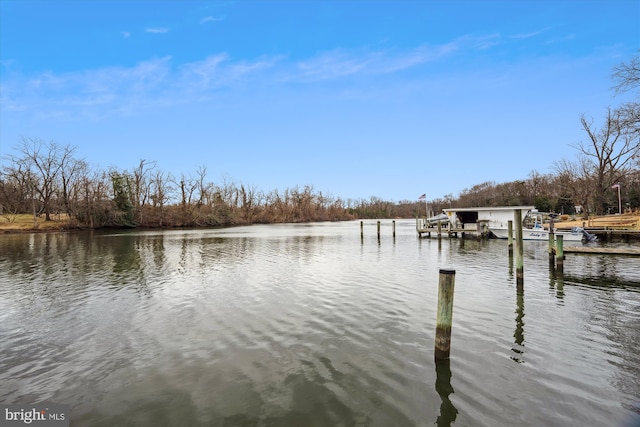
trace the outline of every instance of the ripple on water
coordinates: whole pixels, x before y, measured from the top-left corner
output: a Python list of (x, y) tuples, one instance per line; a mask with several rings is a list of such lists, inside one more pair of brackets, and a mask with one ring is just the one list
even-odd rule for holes
[[(396, 240), (385, 234), (377, 243), (374, 222), (367, 222), (365, 239), (359, 239), (359, 223), (243, 227), (226, 230), (139, 232), (85, 239), (77, 247), (66, 241), (64, 256), (46, 258), (46, 266), (26, 256), (14, 262), (0, 261), (0, 340), (8, 349), (0, 360), (1, 397), (4, 402), (49, 398), (73, 405), (75, 425), (155, 425), (168, 422), (177, 425), (432, 425), (590, 425), (621, 422), (638, 401), (640, 293), (632, 284), (639, 274), (637, 266), (624, 261), (571, 258), (563, 276), (549, 273), (546, 246), (526, 246), (524, 294), (518, 295), (504, 242), (416, 239), (412, 221), (400, 222)], [(451, 362), (445, 368), (432, 362), (439, 268), (456, 269)]]

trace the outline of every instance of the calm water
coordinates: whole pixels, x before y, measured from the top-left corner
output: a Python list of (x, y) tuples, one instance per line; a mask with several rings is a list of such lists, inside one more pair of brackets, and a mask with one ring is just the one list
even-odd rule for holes
[[(376, 238), (375, 221), (367, 221), (362, 242), (358, 222), (255, 226), (218, 230), (16, 235), (0, 235), (0, 401), (7, 404), (49, 401), (71, 405), (73, 426), (255, 426), (625, 426), (640, 420), (640, 258), (567, 255), (564, 276), (549, 273), (546, 242), (525, 242), (525, 295), (517, 295), (513, 268), (506, 254), (506, 240), (417, 239), (413, 221), (397, 221), (397, 239), (391, 237), (391, 222), (384, 221), (380, 243)], [(433, 354), (439, 267), (456, 269), (451, 364), (435, 366)]]

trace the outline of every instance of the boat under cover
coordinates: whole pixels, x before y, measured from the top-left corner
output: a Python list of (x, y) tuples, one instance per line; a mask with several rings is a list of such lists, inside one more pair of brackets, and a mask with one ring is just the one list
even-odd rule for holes
[[(555, 236), (562, 235), (563, 237), (563, 241), (592, 241), (596, 240), (596, 236), (589, 233), (581, 227), (575, 227), (570, 231), (554, 231)], [(532, 228), (523, 228), (523, 240), (544, 240), (548, 241), (549, 237), (549, 231), (539, 226)], [(500, 239), (504, 239), (508, 238), (508, 229), (504, 228), (496, 228), (490, 227), (489, 229), (493, 234), (496, 237)], [(515, 230), (513, 236), (515, 239)]]

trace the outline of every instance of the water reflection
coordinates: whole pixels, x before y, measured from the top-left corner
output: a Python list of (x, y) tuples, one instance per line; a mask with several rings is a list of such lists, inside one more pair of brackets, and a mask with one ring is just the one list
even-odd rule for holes
[(523, 353), (524, 341), (524, 324), (525, 324), (523, 319), (525, 315), (524, 308), (524, 292), (517, 292), (516, 325), (514, 335), (516, 347), (513, 347), (512, 350), (518, 356), (511, 356), (511, 359), (518, 363), (522, 363), (524, 362), (521, 358)]
[(565, 280), (563, 271), (558, 271), (554, 270), (550, 272), (551, 281), (550, 281), (552, 290), (555, 284), (556, 293), (556, 297), (561, 303), (565, 296), (564, 291), (564, 280)]
[(449, 395), (454, 393), (454, 390), (451, 384), (451, 379), (452, 375), (450, 367), (450, 360), (437, 360), (435, 364), (436, 374), (435, 390), (439, 395), (441, 399), (440, 412), (439, 416), (437, 417), (436, 424), (439, 427), (448, 427), (453, 424), (457, 417), (458, 411), (451, 401)]
[[(547, 270), (547, 246), (533, 243), (525, 246), (527, 277), (527, 336), (523, 293), (517, 293), (514, 307), (513, 257), (509, 258), (509, 279), (504, 273), (505, 242), (468, 239), (417, 239), (413, 222), (399, 223), (396, 245), (387, 234), (377, 246), (371, 223), (366, 239), (357, 240), (358, 222), (338, 224), (239, 227), (226, 230), (183, 230), (0, 236), (0, 401), (18, 402), (52, 399), (72, 405), (73, 425), (403, 425), (543, 425), (618, 425), (640, 399), (640, 286), (640, 264), (634, 259), (570, 256), (563, 275)], [(456, 290), (455, 351), (455, 398), (449, 362), (436, 365), (433, 379), (430, 333), (434, 328), (438, 271), (442, 267), (456, 268), (461, 286)]]
[(125, 234), (115, 241), (117, 242), (114, 246), (113, 266), (112, 270), (115, 277), (123, 274), (127, 275), (127, 273), (140, 270), (141, 264), (139, 248), (138, 236), (130, 234)]

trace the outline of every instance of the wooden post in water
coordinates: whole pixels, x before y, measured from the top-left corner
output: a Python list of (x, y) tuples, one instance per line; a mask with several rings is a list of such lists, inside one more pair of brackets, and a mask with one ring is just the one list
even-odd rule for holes
[(513, 257), (513, 220), (509, 220), (508, 223), (508, 249), (509, 257)]
[(559, 234), (556, 238), (556, 259), (557, 269), (559, 272), (563, 272), (564, 251), (563, 246), (563, 236)]
[(438, 221), (437, 224), (437, 228), (438, 238), (441, 238), (442, 226), (441, 221)]
[(549, 234), (548, 243), (548, 252), (549, 266), (551, 269), (555, 267), (555, 245), (554, 232), (550, 230)]
[(550, 268), (554, 268), (555, 266), (555, 244), (554, 223), (552, 219), (549, 224), (549, 264)]
[(514, 220), (516, 240), (516, 279), (518, 293), (523, 291), (524, 274), (523, 265), (523, 239), (522, 220), (522, 216), (521, 209), (514, 209)]
[(392, 230), (393, 237), (395, 240), (396, 234), (396, 222), (394, 219), (392, 222), (392, 228), (393, 232)]
[(360, 231), (361, 239), (363, 239), (364, 235), (364, 226), (363, 221), (360, 221)]
[(380, 239), (380, 234), (381, 222), (379, 221), (377, 221), (377, 237), (379, 241)]
[(436, 361), (449, 359), (452, 322), (452, 318), (455, 278), (455, 270), (449, 269), (439, 269), (439, 282), (436, 325), (435, 348), (434, 354)]

